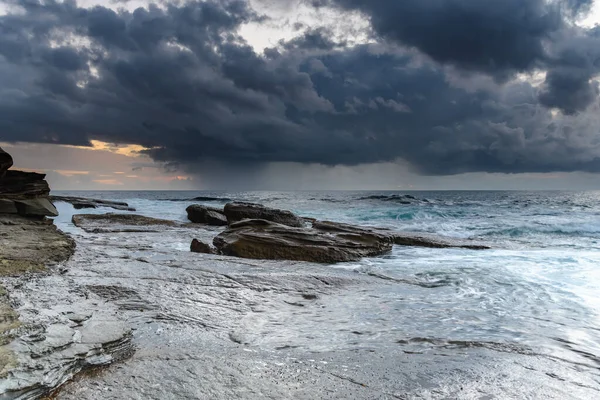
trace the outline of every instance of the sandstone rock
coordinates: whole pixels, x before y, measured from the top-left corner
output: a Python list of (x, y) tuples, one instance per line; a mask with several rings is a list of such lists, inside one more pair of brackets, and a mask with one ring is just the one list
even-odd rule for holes
[(153, 218), (135, 214), (121, 214), (109, 213), (107, 214), (80, 214), (72, 216), (72, 221), (74, 225), (85, 230), (87, 232), (95, 233), (122, 232), (144, 232), (153, 231), (151, 227), (161, 226), (174, 227), (178, 225), (175, 221)]
[(391, 250), (393, 243), (389, 235), (382, 234), (364, 229), (356, 228), (351, 231), (342, 230), (338, 231), (291, 227), (265, 220), (255, 219), (232, 223), (229, 228), (214, 239), (213, 243), (221, 254), (253, 259), (279, 259), (327, 263), (333, 263), (358, 260), (363, 257), (381, 255)]
[(222, 210), (216, 208), (199, 205), (190, 205), (186, 210), (189, 220), (195, 223), (203, 223), (215, 226), (224, 226), (228, 224), (227, 218)]
[(0, 178), (2, 178), (5, 174), (8, 169), (13, 166), (13, 160), (11, 156), (11, 155), (6, 152), (1, 148), (0, 149)]
[(15, 202), (12, 200), (4, 199), (0, 199), (0, 214), (18, 214), (18, 211)]
[(50, 189), (47, 182), (45, 180), (45, 174), (10, 170), (5, 173), (4, 178), (0, 178), (0, 198), (7, 199), (22, 199), (42, 197), (46, 197), (50, 194)]
[(136, 209), (131, 207), (125, 202), (110, 201), (106, 200), (85, 198), (78, 197), (62, 196), (50, 196), (50, 200), (54, 203), (55, 202), (64, 202), (72, 204), (75, 209), (93, 209), (101, 207), (105, 207), (123, 211), (136, 211)]
[(410, 233), (400, 233), (396, 232), (392, 234), (395, 245), (412, 246), (434, 248), (460, 248), (474, 250), (484, 250), (491, 249), (491, 247), (484, 244), (471, 243), (466, 240), (447, 238), (442, 238), (420, 234)]
[(58, 230), (52, 221), (27, 218), (16, 215), (0, 215), (0, 276), (15, 275), (25, 272), (44, 270), (45, 265), (66, 261), (75, 251), (75, 242), (68, 236)]
[(211, 246), (196, 239), (193, 239), (190, 250), (195, 253), (214, 254), (215, 252), (211, 247)]
[(411, 246), (433, 248), (461, 248), (475, 250), (481, 250), (490, 249), (490, 247), (481, 243), (474, 243), (468, 240), (451, 238), (445, 237), (441, 237), (419, 233), (403, 232), (396, 232), (382, 228), (364, 227), (357, 227), (346, 224), (328, 221), (312, 221), (313, 228), (325, 231), (354, 233), (358, 230), (359, 232), (365, 230), (383, 235), (389, 236), (395, 244), (403, 246)]
[(42, 198), (31, 199), (21, 200), (15, 200), (15, 205), (19, 215), (24, 216), (36, 217), (40, 217), (49, 216), (54, 217), (58, 216), (58, 212), (54, 205), (46, 198), (42, 197)]
[(229, 224), (246, 219), (261, 219), (292, 227), (303, 227), (304, 225), (303, 220), (289, 211), (269, 208), (259, 204), (241, 202), (227, 203), (224, 208), (224, 212), (228, 220)]

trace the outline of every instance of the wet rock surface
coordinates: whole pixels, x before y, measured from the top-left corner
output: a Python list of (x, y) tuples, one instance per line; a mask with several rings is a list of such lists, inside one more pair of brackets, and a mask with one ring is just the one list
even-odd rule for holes
[[(63, 382), (82, 366), (111, 364), (100, 372), (75, 379), (56, 394), (56, 399), (248, 399), (265, 398), (276, 399), (493, 398), (499, 390), (509, 398), (595, 398), (600, 385), (587, 375), (576, 375), (571, 367), (594, 372), (596, 365), (560, 363), (523, 345), (407, 337), (401, 322), (395, 323), (396, 314), (384, 314), (383, 310), (397, 305), (398, 312), (413, 315), (420, 305), (407, 303), (388, 293), (415, 290), (415, 285), (306, 262), (243, 259), (188, 252), (192, 236), (207, 242), (221, 231), (217, 227), (157, 224), (154, 232), (98, 231), (87, 233), (76, 230), (77, 253), (62, 266), (64, 273), (38, 276), (34, 279), (12, 278), (4, 280), (24, 326), (32, 326), (10, 345), (21, 368), (1, 384), (10, 383), (17, 392), (4, 392), (4, 398), (35, 398), (48, 388), (34, 382)], [(328, 224), (321, 229), (331, 235), (351, 228)], [(373, 316), (368, 321), (356, 316)], [(126, 228), (128, 222), (118, 222)]]
[(437, 236), (429, 235), (410, 233), (404, 233), (394, 232), (392, 236), (395, 244), (405, 246), (411, 246), (433, 248), (460, 248), (472, 250), (488, 250), (492, 248), (485, 244), (466, 240), (436, 237)]
[[(500, 390), (509, 397), (592, 398), (599, 386), (590, 379), (569, 383), (569, 394), (565, 396), (564, 385), (574, 377), (568, 367), (523, 346), (498, 343), (481, 343), (405, 337), (401, 326), (364, 324), (355, 314), (375, 314), (377, 308), (391, 306), (384, 293), (405, 285), (313, 263), (263, 260), (258, 261), (172, 251), (180, 243), (189, 243), (190, 234), (206, 237), (216, 234), (216, 230), (184, 226), (175, 229), (164, 227), (162, 232), (143, 232), (135, 236), (125, 233), (100, 233), (78, 236), (78, 251), (67, 265), (68, 273), (23, 289), (35, 292), (51, 287), (54, 295), (78, 288), (78, 298), (59, 294), (53, 303), (36, 300), (38, 308), (63, 306), (87, 299), (86, 309), (92, 316), (100, 310), (110, 310), (132, 329), (132, 338), (136, 351), (131, 357), (93, 376), (79, 379), (63, 388), (57, 399), (232, 399), (286, 399), (471, 398), (492, 397)], [(567, 380), (556, 380), (549, 373)], [(415, 311), (407, 304), (407, 313)]]
[(119, 202), (106, 200), (86, 198), (78, 197), (62, 196), (58, 196), (53, 195), (49, 198), (53, 202), (65, 202), (73, 205), (74, 209), (87, 209), (106, 208), (110, 208), (123, 211), (131, 211), (135, 212), (137, 209), (130, 207), (126, 202)]
[(210, 254), (214, 254), (217, 252), (211, 246), (196, 239), (193, 239), (192, 243), (190, 248), (191, 252), (198, 253)]
[(74, 225), (90, 233), (97, 232), (134, 232), (157, 231), (158, 227), (175, 227), (181, 225), (173, 221), (153, 218), (135, 214), (119, 214), (110, 213), (106, 214), (80, 214), (72, 216), (72, 221)]
[(269, 208), (259, 204), (240, 202), (233, 202), (225, 205), (224, 212), (229, 223), (230, 224), (247, 219), (261, 219), (292, 227), (304, 227), (304, 220), (295, 215), (291, 211)]
[(214, 239), (213, 243), (220, 253), (231, 256), (254, 259), (268, 259), (306, 261), (322, 263), (333, 263), (357, 260), (364, 257), (380, 255), (392, 250), (392, 240), (387, 236), (356, 228), (352, 232), (324, 231), (314, 228), (295, 228), (263, 220), (244, 220), (230, 225), (228, 229), (220, 234)]
[(361, 227), (340, 223), (328, 221), (315, 221), (312, 221), (313, 228), (323, 231), (336, 232), (342, 232), (358, 234), (362, 232), (370, 232), (379, 235), (387, 236), (392, 240), (394, 244), (402, 246), (410, 246), (432, 248), (460, 248), (474, 250), (486, 250), (492, 248), (484, 243), (475, 242), (470, 240), (465, 240), (411, 232), (398, 232), (380, 228), (366, 227)]
[(417, 234), (401, 233), (374, 228), (361, 227), (327, 221), (312, 221), (312, 228), (295, 228), (263, 220), (244, 220), (229, 225), (228, 229), (217, 236), (213, 242), (219, 253), (230, 256), (253, 259), (291, 260), (324, 263), (333, 263), (353, 261), (366, 257), (379, 256), (391, 251), (393, 244), (435, 248), (463, 248), (476, 250), (489, 249), (487, 246), (465, 241), (445, 239)]
[(226, 226), (228, 223), (227, 217), (225, 215), (223, 209), (219, 209), (217, 208), (200, 205), (190, 205), (186, 210), (188, 217), (188, 219), (194, 223), (202, 223), (210, 225), (219, 226)]

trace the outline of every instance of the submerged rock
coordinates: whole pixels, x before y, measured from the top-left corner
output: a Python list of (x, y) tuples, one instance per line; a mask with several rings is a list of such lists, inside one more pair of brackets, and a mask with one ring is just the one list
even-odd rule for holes
[(228, 220), (223, 211), (223, 210), (211, 207), (200, 205), (190, 205), (186, 210), (188, 217), (188, 219), (194, 223), (204, 223), (209, 225), (218, 226), (224, 226), (228, 224)]
[(261, 219), (252, 219), (231, 224), (229, 228), (214, 239), (213, 243), (220, 253), (231, 256), (254, 259), (271, 259), (305, 261), (321, 263), (333, 263), (357, 260), (364, 257), (381, 255), (391, 250), (393, 243), (390, 236), (364, 229), (356, 228), (351, 231), (343, 230), (336, 231), (332, 229), (326, 230), (292, 227)]
[(213, 248), (211, 248), (211, 246), (196, 239), (193, 239), (192, 243), (190, 248), (191, 252), (197, 253), (210, 254), (214, 254), (215, 252)]
[(434, 248), (460, 248), (474, 250), (486, 250), (491, 249), (491, 247), (483, 244), (471, 243), (466, 240), (434, 237), (420, 234), (406, 233), (400, 233), (396, 232), (392, 234), (395, 245), (412, 246)]
[(362, 231), (366, 230), (370, 232), (375, 232), (381, 235), (385, 235), (390, 237), (394, 244), (404, 246), (411, 246), (433, 248), (461, 248), (475, 250), (484, 250), (492, 248), (482, 243), (474, 243), (468, 240), (443, 237), (419, 233), (403, 232), (397, 232), (382, 228), (362, 227), (358, 227), (346, 224), (328, 221), (313, 221), (313, 228), (325, 231), (338, 232), (345, 232), (352, 233), (358, 231)]
[(129, 207), (128, 203), (122, 202), (112, 201), (97, 199), (86, 198), (65, 196), (50, 196), (50, 200), (53, 202), (64, 202), (72, 204), (75, 209), (95, 209), (101, 207), (112, 208), (117, 210), (126, 211), (136, 211), (136, 208)]
[(227, 203), (224, 208), (224, 212), (228, 220), (229, 224), (247, 219), (261, 219), (292, 227), (303, 227), (304, 225), (303, 220), (295, 215), (291, 211), (269, 208), (259, 204), (241, 202)]

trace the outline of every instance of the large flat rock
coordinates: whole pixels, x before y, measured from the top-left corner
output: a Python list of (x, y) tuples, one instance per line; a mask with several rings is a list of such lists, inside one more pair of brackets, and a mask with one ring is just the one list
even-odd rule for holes
[(107, 214), (80, 214), (72, 216), (72, 221), (74, 225), (85, 230), (87, 232), (93, 233), (106, 232), (137, 232), (156, 231), (158, 227), (174, 227), (178, 225), (175, 221), (153, 218), (135, 214), (123, 214), (109, 213)]
[(61, 196), (51, 195), (50, 199), (53, 203), (58, 202), (64, 202), (72, 204), (75, 209), (94, 209), (103, 207), (110, 208), (122, 211), (136, 211), (136, 208), (129, 207), (128, 203), (122, 202), (88, 198), (67, 196)]
[(228, 229), (220, 234), (214, 239), (213, 243), (218, 250), (225, 255), (254, 259), (267, 259), (305, 261), (324, 263), (333, 263), (357, 260), (364, 257), (381, 255), (392, 250), (393, 241), (390, 236), (372, 231), (356, 228), (351, 231), (328, 231), (312, 228), (296, 228), (264, 220), (245, 220), (230, 225)]

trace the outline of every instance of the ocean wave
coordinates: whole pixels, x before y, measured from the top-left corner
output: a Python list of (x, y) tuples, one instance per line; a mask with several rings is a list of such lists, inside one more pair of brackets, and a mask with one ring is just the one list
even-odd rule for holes
[(410, 195), (370, 195), (372, 196), (361, 197), (357, 200), (374, 200), (386, 202), (391, 202), (408, 205), (416, 203), (431, 203), (431, 201), (427, 199), (423, 198), (418, 198), (414, 196)]
[(482, 236), (497, 236), (520, 237), (532, 235), (547, 235), (551, 236), (555, 235), (560, 236), (583, 236), (596, 235), (600, 234), (600, 225), (582, 224), (583, 225), (560, 226), (518, 227), (513, 227), (495, 230), (492, 230), (482, 234)]
[(215, 202), (230, 202), (235, 201), (234, 199), (226, 197), (220, 197), (202, 196), (198, 196), (200, 197), (188, 198), (176, 198), (178, 199), (169, 198), (157, 199), (159, 201), (184, 202), (194, 201)]

